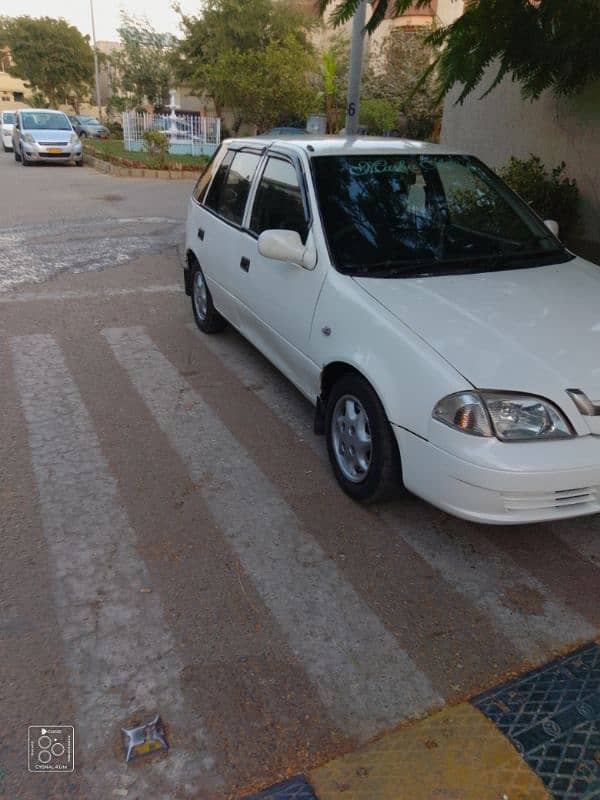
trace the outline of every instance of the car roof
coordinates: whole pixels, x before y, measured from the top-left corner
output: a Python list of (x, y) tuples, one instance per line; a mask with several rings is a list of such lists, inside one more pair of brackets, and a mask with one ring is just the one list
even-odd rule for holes
[(310, 155), (361, 155), (394, 154), (415, 155), (431, 153), (441, 155), (464, 154), (465, 151), (443, 145), (391, 137), (329, 135), (323, 136), (312, 136), (308, 134), (304, 136), (293, 135), (287, 136), (263, 136), (229, 139), (224, 141), (230, 146), (256, 146), (262, 148), (280, 145), (299, 151), (303, 151)]

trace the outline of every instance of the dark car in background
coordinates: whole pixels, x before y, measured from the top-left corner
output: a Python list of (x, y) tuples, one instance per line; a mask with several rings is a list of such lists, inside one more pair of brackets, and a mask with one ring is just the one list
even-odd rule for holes
[(110, 132), (108, 128), (92, 117), (84, 115), (72, 115), (69, 118), (77, 134), (81, 137), (85, 137), (105, 139), (109, 138)]

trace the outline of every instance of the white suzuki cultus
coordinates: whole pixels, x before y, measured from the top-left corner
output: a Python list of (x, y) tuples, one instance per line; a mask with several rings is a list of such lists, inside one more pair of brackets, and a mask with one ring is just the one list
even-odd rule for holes
[(490, 170), (475, 158), (439, 146), (399, 140), (368, 138), (298, 137), (286, 139), (243, 139), (224, 142), (195, 187), (187, 215), (185, 283), (198, 327), (213, 334), (230, 322), (288, 377), (315, 406), (315, 431), (325, 434), (332, 467), (342, 488), (356, 500), (375, 501), (399, 492), (401, 485), (451, 514), (478, 522), (506, 524), (565, 518), (600, 512), (600, 268), (573, 255), (558, 241), (556, 223), (545, 223)]

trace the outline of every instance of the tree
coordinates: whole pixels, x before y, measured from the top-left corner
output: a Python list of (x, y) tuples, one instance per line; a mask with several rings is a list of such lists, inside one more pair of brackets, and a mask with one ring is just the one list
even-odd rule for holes
[[(271, 96), (283, 98), (282, 113), (305, 103), (299, 85), (300, 74), (294, 72), (293, 58), (299, 57), (302, 65), (306, 64), (306, 53), (313, 53), (307, 37), (308, 22), (301, 12), (270, 0), (206, 0), (200, 16), (187, 16), (176, 5), (183, 35), (173, 54), (173, 65), (178, 79), (188, 85), (200, 96), (207, 93), (213, 97), (218, 114), (226, 104), (234, 110), (236, 129), (244, 121), (257, 123), (256, 118), (266, 119), (264, 103), (268, 100), (269, 86), (254, 86), (259, 74), (274, 82)], [(286, 97), (279, 78), (270, 72), (275, 62), (290, 78), (290, 87)], [(241, 86), (247, 86), (247, 96), (260, 96), (260, 113), (244, 100)], [(239, 73), (244, 69), (258, 69), (257, 76)], [(283, 47), (289, 48), (289, 64), (284, 64)]]
[(323, 109), (327, 118), (327, 133), (336, 133), (343, 123), (341, 111), (343, 107), (347, 86), (347, 79), (349, 56), (348, 42), (345, 38), (337, 37), (320, 53), (320, 70), (315, 76), (315, 84), (318, 89), (316, 97), (323, 105)]
[(12, 64), (9, 68), (10, 74), (26, 82), (37, 102), (43, 105), (56, 106), (70, 101), (77, 110), (77, 105), (88, 96), (93, 74), (93, 52), (87, 36), (83, 36), (77, 28), (68, 24), (65, 20), (46, 17), (36, 18), (21, 16), (13, 18), (4, 17), (0, 21), (0, 44), (9, 48), (12, 58)]
[(153, 108), (165, 104), (173, 78), (172, 53), (174, 38), (169, 34), (158, 33), (145, 18), (137, 18), (121, 11), (121, 24), (118, 30), (121, 46), (110, 58), (116, 73), (116, 84), (121, 92), (127, 93), (136, 105), (140, 106), (146, 102)]
[[(492, 90), (507, 74), (520, 84), (524, 98), (535, 99), (546, 89), (553, 89), (557, 94), (570, 95), (581, 91), (586, 84), (600, 76), (600, 0), (478, 0), (474, 0), (454, 23), (431, 34), (430, 42), (441, 49), (437, 62), (442, 96), (457, 82), (463, 85), (458, 101), (462, 102), (481, 81), (488, 67), (497, 65), (497, 74), (485, 93)], [(366, 27), (370, 33), (379, 26), (389, 9), (397, 16), (408, 10), (413, 0), (374, 0), (374, 11)], [(361, 0), (319, 0), (322, 11), (334, 3), (333, 18), (336, 25), (352, 17)], [(427, 6), (430, 0), (414, 0), (421, 7)]]
[(216, 60), (205, 68), (204, 73), (208, 84), (222, 104), (233, 110), (237, 131), (242, 121), (256, 125), (260, 132), (274, 126), (282, 115), (287, 115), (304, 118), (314, 99), (314, 94), (307, 84), (305, 76), (312, 64), (312, 57), (309, 51), (291, 35), (280, 41), (270, 42), (264, 49), (238, 50), (230, 48), (220, 53)]
[(403, 128), (397, 122), (400, 115), (405, 118), (406, 135), (420, 139), (429, 137), (434, 129), (441, 113), (439, 98), (440, 91), (436, 73), (429, 68), (436, 61), (438, 54), (437, 49), (427, 42), (426, 35), (422, 31), (399, 28), (388, 35), (372, 59), (372, 66), (365, 72), (363, 84), (363, 94), (366, 99), (387, 100), (396, 110), (396, 119), (390, 128)]

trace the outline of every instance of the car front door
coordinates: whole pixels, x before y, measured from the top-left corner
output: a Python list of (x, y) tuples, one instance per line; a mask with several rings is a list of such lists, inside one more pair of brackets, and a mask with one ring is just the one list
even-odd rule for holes
[(326, 274), (325, 258), (320, 260), (311, 271), (294, 264), (266, 258), (258, 252), (258, 236), (265, 230), (293, 230), (299, 233), (303, 243), (314, 246), (311, 210), (304, 171), (300, 159), (280, 153), (269, 153), (258, 181), (251, 209), (246, 213), (246, 227), (241, 233), (241, 255), (246, 266), (240, 284), (241, 313), (244, 333), (283, 372), (307, 395), (313, 396), (319, 380), (319, 368), (309, 356), (309, 342), (314, 311)]

